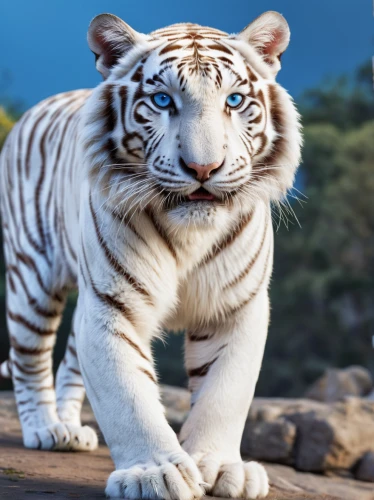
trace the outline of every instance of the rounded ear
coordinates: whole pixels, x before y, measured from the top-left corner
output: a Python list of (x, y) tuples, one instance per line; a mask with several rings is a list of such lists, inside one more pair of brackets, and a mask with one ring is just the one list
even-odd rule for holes
[(146, 36), (137, 32), (115, 15), (109, 14), (102, 14), (95, 17), (91, 22), (89, 27), (87, 36), (88, 44), (91, 50), (95, 54), (96, 60), (96, 67), (105, 79), (109, 76), (111, 70), (116, 64), (121, 57), (138, 43), (144, 40)]
[(282, 54), (288, 46), (290, 39), (290, 30), (287, 22), (282, 15), (274, 11), (268, 11), (257, 18), (235, 37), (238, 39), (245, 41), (251, 45), (261, 55), (263, 59), (271, 68), (276, 75), (280, 68), (280, 58)]

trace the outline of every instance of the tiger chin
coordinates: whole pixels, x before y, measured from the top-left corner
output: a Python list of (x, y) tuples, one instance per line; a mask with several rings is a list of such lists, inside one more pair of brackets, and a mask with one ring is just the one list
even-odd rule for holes
[[(269, 488), (265, 467), (255, 462), (242, 462), (239, 444), (261, 366), (269, 319), (268, 288), (272, 270), (273, 244), (270, 203), (279, 201), (291, 187), (300, 160), (301, 126), (292, 99), (276, 81), (281, 55), (291, 39), (287, 22), (278, 12), (266, 12), (236, 35), (193, 24), (175, 24), (144, 36), (110, 13), (97, 16), (89, 27), (88, 42), (104, 81), (93, 90), (80, 90), (52, 96), (25, 113), (9, 135), (0, 157), (2, 219), (6, 262), (7, 318), (11, 347), (8, 361), (1, 366), (1, 375), (12, 377), (25, 447), (46, 450), (92, 450), (98, 445), (95, 431), (81, 424), (80, 411), (86, 391), (116, 467), (106, 486), (107, 497), (187, 500), (201, 498), (206, 491), (214, 496), (253, 499), (267, 496)], [(178, 437), (168, 425), (160, 398), (151, 346), (152, 339), (167, 329), (185, 330), (185, 361), (191, 395), (191, 411)], [(53, 381), (52, 352), (68, 292), (73, 289), (80, 291), (65, 356)]]

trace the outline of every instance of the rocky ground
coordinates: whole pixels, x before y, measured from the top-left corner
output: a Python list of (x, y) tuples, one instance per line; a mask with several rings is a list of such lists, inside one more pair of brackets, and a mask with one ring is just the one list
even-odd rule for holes
[[(21, 434), (12, 393), (4, 392), (0, 394), (0, 497), (6, 499), (29, 499), (104, 498), (103, 493), (106, 479), (112, 470), (112, 464), (107, 447), (102, 441), (98, 450), (91, 453), (63, 453), (26, 450), (22, 447)], [(266, 464), (272, 486), (268, 500), (300, 500), (304, 499), (323, 500), (374, 500), (374, 483), (354, 480), (350, 469), (329, 469), (324, 475), (297, 471), (287, 463), (295, 463), (295, 439), (298, 432), (297, 424), (290, 421), (292, 426), (284, 430), (284, 422), (288, 422), (286, 412), (295, 416), (296, 409), (300, 410), (300, 403), (290, 401), (291, 405), (286, 405), (285, 400), (277, 400), (277, 404), (272, 400), (256, 400), (250, 413), (243, 442), (243, 451), (251, 451), (252, 455), (264, 453), (264, 447), (271, 447), (274, 453), (282, 456), (283, 464)], [(188, 409), (189, 401), (188, 391), (165, 387), (163, 391), (163, 397), (167, 410), (169, 420), (176, 430), (180, 427)], [(91, 410), (87, 403), (84, 408), (83, 417), (84, 423), (96, 426)], [(252, 436), (263, 442), (256, 447), (250, 444)], [(256, 428), (257, 424), (275, 426), (276, 432), (272, 429)], [(312, 410), (304, 408), (309, 416)], [(283, 435), (286, 444), (281, 444)]]

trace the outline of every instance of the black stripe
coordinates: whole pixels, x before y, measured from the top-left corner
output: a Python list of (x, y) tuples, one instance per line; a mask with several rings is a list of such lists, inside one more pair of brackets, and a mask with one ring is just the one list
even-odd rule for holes
[(154, 215), (150, 210), (146, 210), (146, 212), (156, 231), (159, 236), (165, 244), (174, 258), (177, 259), (177, 255), (175, 250), (171, 242), (170, 241), (166, 232), (159, 223), (156, 219)]
[(121, 332), (117, 331), (115, 331), (114, 334), (126, 342), (145, 360), (151, 363), (151, 361), (148, 356), (146, 356), (137, 344), (131, 340), (128, 336)]
[(43, 336), (47, 336), (55, 334), (55, 330), (53, 329), (43, 329), (34, 324), (30, 322), (23, 316), (19, 314), (14, 313), (8, 309), (7, 312), (8, 317), (14, 322), (22, 325), (32, 332), (38, 335)]
[(89, 199), (89, 203), (91, 214), (93, 220), (96, 233), (99, 243), (102, 248), (107, 259), (109, 263), (117, 273), (124, 277), (135, 290), (140, 293), (145, 297), (150, 298), (149, 292), (137, 281), (135, 277), (128, 272), (109, 248), (104, 240), (99, 228), (98, 221), (92, 205), (92, 198), (90, 193)]
[(244, 269), (235, 278), (230, 281), (225, 285), (224, 284), (223, 291), (231, 287), (236, 285), (246, 277), (256, 262), (262, 250), (263, 250), (268, 230), (268, 219), (266, 219), (264, 232), (260, 245), (257, 250)]
[(116, 125), (117, 116), (113, 104), (113, 97), (115, 85), (111, 84), (107, 84), (104, 88), (100, 99), (103, 103), (101, 110), (101, 116), (105, 122), (105, 128), (106, 132), (112, 132)]
[(15, 274), (18, 278), (27, 297), (29, 305), (33, 308), (34, 312), (46, 318), (57, 318), (61, 316), (61, 312), (54, 309), (46, 309), (39, 305), (36, 298), (32, 296), (25, 281), (25, 280), (20, 271), (16, 266), (11, 265), (7, 267), (7, 271)]
[(193, 333), (188, 333), (188, 340), (196, 342), (208, 340), (214, 336), (214, 334), (212, 335), (208, 334), (204, 335), (200, 335)]
[(218, 358), (218, 355), (217, 357), (212, 360), (213, 361), (208, 362), (201, 366), (200, 367), (188, 370), (188, 376), (191, 377), (200, 377), (205, 376), (208, 372), (210, 368), (215, 362)]
[(114, 297), (108, 294), (102, 292), (95, 286), (88, 264), (88, 262), (84, 247), (82, 246), (83, 255), (86, 267), (89, 277), (91, 286), (95, 294), (104, 304), (117, 310), (120, 314), (125, 316), (127, 320), (133, 323), (132, 315), (129, 309), (125, 304)]
[(204, 265), (206, 264), (218, 256), (220, 252), (233, 243), (237, 237), (239, 237), (244, 230), (252, 219), (253, 212), (249, 212), (246, 216), (243, 217), (232, 231), (223, 239), (219, 243), (214, 245), (211, 252), (207, 256), (201, 263), (200, 265)]

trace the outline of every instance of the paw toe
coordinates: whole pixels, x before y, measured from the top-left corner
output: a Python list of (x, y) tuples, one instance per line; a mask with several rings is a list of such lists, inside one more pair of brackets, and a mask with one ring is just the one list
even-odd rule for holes
[(243, 498), (247, 500), (252, 500), (266, 497), (269, 491), (268, 478), (265, 468), (260, 464), (256, 462), (242, 463), (244, 462), (226, 463), (214, 454), (208, 454), (198, 460), (198, 466), (204, 480), (211, 485), (208, 491), (212, 496), (227, 498)]
[(216, 479), (219, 473), (220, 467), (220, 462), (216, 460), (210, 456), (208, 456), (200, 461), (198, 465), (200, 471), (204, 480), (209, 486), (207, 491), (211, 491), (216, 481)]
[(90, 451), (96, 449), (98, 445), (98, 439), (94, 430), (87, 426), (82, 427), (58, 422), (39, 428), (29, 428), (24, 430), (24, 444), (26, 448), (45, 450), (68, 451)]
[(200, 485), (202, 481), (197, 468), (193, 461), (185, 454), (179, 456), (175, 456), (159, 459), (157, 464), (146, 464), (142, 467), (133, 467), (116, 471), (111, 474), (108, 480), (106, 491), (106, 495), (111, 498), (141, 499), (156, 500), (192, 500), (201, 498), (204, 492)]
[(247, 499), (252, 499), (263, 498), (267, 496), (269, 492), (269, 488), (268, 477), (265, 468), (260, 464), (256, 462), (250, 462), (245, 464), (244, 463), (245, 473), (245, 484), (244, 497)]
[(59, 422), (47, 426), (35, 429), (31, 428), (24, 430), (24, 446), (31, 449), (50, 450), (65, 450), (70, 438), (69, 433), (65, 425)]
[(98, 446), (98, 440), (96, 432), (92, 428), (88, 426), (74, 426), (70, 424), (66, 424), (70, 436), (70, 440), (68, 446), (70, 451), (90, 451), (95, 450)]
[(213, 495), (221, 497), (238, 498), (242, 497), (243, 487), (244, 489), (245, 475), (244, 468), (242, 463), (237, 463), (235, 464), (223, 465), (219, 470), (213, 490)]

